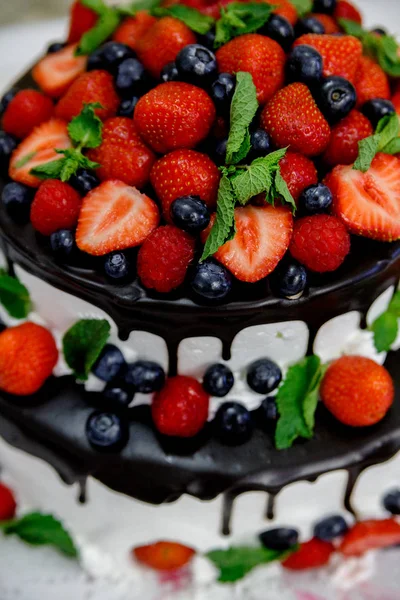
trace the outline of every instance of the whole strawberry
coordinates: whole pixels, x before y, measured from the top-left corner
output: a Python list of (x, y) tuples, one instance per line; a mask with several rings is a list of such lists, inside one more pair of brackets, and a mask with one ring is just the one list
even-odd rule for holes
[(167, 221), (171, 221), (170, 208), (173, 201), (181, 196), (190, 195), (199, 196), (211, 208), (215, 208), (220, 178), (220, 172), (208, 155), (192, 150), (181, 149), (173, 151), (157, 161), (152, 169), (150, 177), (151, 183), (163, 208), (163, 212)]
[(308, 88), (303, 83), (293, 83), (277, 92), (264, 108), (261, 117), (261, 125), (271, 137), (275, 145), (280, 148), (289, 146), (292, 151), (301, 153), (307, 156), (314, 156), (322, 153), (328, 145), (330, 136), (330, 127), (317, 106)]
[(157, 19), (144, 10), (141, 10), (136, 13), (134, 17), (126, 18), (113, 35), (113, 40), (126, 45), (136, 51), (139, 42), (150, 27), (155, 23)]
[(152, 406), (152, 414), (154, 423), (158, 431), (164, 435), (175, 437), (189, 438), (195, 436), (202, 430), (206, 423), (208, 418), (209, 404), (209, 397), (204, 390), (200, 383), (192, 377), (182, 376), (177, 376), (167, 380), (163, 389), (154, 395)]
[(150, 172), (156, 158), (153, 152), (144, 144), (139, 135), (135, 124), (131, 119), (123, 117), (113, 117), (104, 123), (102, 143), (99, 147), (88, 152), (89, 159), (102, 165), (96, 172), (100, 180), (118, 179), (129, 185), (141, 188), (149, 181)]
[(377, 98), (390, 99), (391, 90), (388, 77), (381, 67), (375, 61), (368, 57), (362, 56), (359, 62), (355, 79), (355, 86), (357, 94), (357, 106), (360, 107), (368, 101)]
[(141, 98), (135, 107), (134, 121), (143, 140), (155, 151), (159, 153), (166, 153), (179, 148), (192, 148), (206, 138), (214, 122), (216, 114), (214, 105), (209, 95), (203, 90), (188, 83), (174, 82), (168, 82), (155, 87)]
[(77, 44), (71, 44), (57, 52), (48, 54), (36, 64), (32, 70), (32, 77), (43, 92), (53, 98), (58, 98), (64, 94), (75, 80), (85, 71), (87, 63), (87, 57), (75, 55)]
[(394, 384), (389, 372), (382, 366), (368, 358), (360, 356), (344, 356), (330, 365), (322, 382), (320, 390), (321, 399), (326, 407), (340, 422), (353, 427), (363, 427), (373, 425), (382, 420), (393, 403), (394, 397)]
[(257, 98), (260, 104), (265, 104), (283, 84), (284, 80), (285, 56), (284, 52), (277, 42), (267, 37), (257, 34), (247, 34), (239, 37), (232, 40), (220, 48), (216, 54), (218, 66), (220, 72), (236, 74), (239, 71), (246, 71), (251, 74), (257, 91)]
[(282, 562), (282, 566), (287, 569), (296, 571), (301, 570), (305, 570), (323, 567), (328, 563), (335, 549), (332, 543), (313, 538), (307, 542), (301, 544), (298, 550), (289, 556)]
[(47, 180), (42, 183), (36, 194), (31, 207), (31, 222), (34, 229), (43, 235), (48, 236), (61, 229), (71, 229), (75, 227), (77, 223), (82, 201), (80, 195), (69, 185), (58, 180)]
[(273, 5), (274, 9), (273, 13), (281, 16), (285, 18), (294, 26), (298, 19), (298, 14), (296, 9), (294, 5), (288, 0), (268, 0), (267, 3)]
[(359, 142), (373, 134), (373, 128), (369, 120), (359, 111), (353, 110), (348, 115), (332, 128), (330, 140), (327, 148), (324, 154), (324, 160), (326, 164), (332, 167), (340, 164), (345, 165), (353, 164), (357, 159), (359, 152)]
[(21, 139), (29, 135), (33, 130), (44, 122), (49, 121), (53, 115), (54, 107), (52, 100), (36, 90), (27, 89), (18, 92), (9, 104), (4, 114), (2, 123), (4, 131)]
[(88, 31), (94, 27), (98, 20), (98, 16), (97, 13), (86, 6), (78, 0), (72, 3), (71, 9), (70, 24), (68, 36), (68, 43), (72, 43), (79, 42), (82, 36)]
[(357, 23), (362, 24), (362, 15), (354, 5), (354, 4), (346, 0), (337, 0), (336, 7), (334, 12), (334, 16), (336, 20), (340, 19), (344, 19), (353, 21)]
[(339, 547), (339, 551), (346, 556), (359, 556), (371, 550), (375, 550), (396, 545), (400, 543), (400, 524), (393, 518), (391, 519), (363, 521), (355, 524), (344, 537)]
[(153, 569), (157, 571), (176, 571), (184, 567), (193, 559), (195, 552), (193, 549), (178, 543), (166, 541), (161, 541), (150, 545), (133, 548), (133, 555), (138, 562), (145, 566)]
[(16, 513), (17, 505), (15, 497), (11, 489), (2, 483), (0, 483), (0, 522), (10, 520), (14, 518)]
[(340, 29), (335, 19), (331, 16), (327, 14), (319, 13), (313, 13), (309, 16), (318, 20), (323, 26), (325, 30), (325, 34), (329, 35), (340, 32)]
[(18, 326), (7, 329), (0, 334), (0, 389), (10, 394), (21, 396), (31, 395), (37, 392), (52, 373), (58, 361), (58, 351), (52, 334), (42, 326), (28, 322)]
[(280, 170), (282, 177), (285, 181), (294, 200), (297, 201), (300, 195), (305, 188), (318, 182), (318, 177), (317, 170), (312, 160), (297, 152), (287, 151), (285, 155), (280, 162)]

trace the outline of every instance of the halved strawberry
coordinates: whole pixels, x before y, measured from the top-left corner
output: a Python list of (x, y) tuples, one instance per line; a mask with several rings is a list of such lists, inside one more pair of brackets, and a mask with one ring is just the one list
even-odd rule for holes
[(326, 177), (326, 183), (333, 193), (333, 211), (345, 224), (348, 230), (352, 233), (381, 241), (394, 241), (400, 238), (400, 160), (396, 157), (384, 154), (378, 154), (374, 159), (370, 168), (366, 173), (353, 169), (352, 166), (338, 166)]
[[(284, 255), (290, 243), (293, 230), (293, 218), (289, 209), (281, 207), (274, 207), (270, 206), (258, 207), (250, 206), (235, 208), (235, 218), (237, 232), (234, 239), (224, 244), (215, 254), (215, 258), (228, 268), (238, 280), (246, 282), (256, 282), (264, 278), (274, 270)], [(211, 226), (202, 235), (203, 242), (207, 239)]]
[(129, 186), (118, 180), (110, 180), (103, 183), (87, 195), (83, 201), (76, 234), (76, 241), (79, 248), (92, 255), (101, 256), (116, 250), (120, 250), (137, 246), (143, 243), (150, 233), (159, 225), (159, 212), (156, 203), (147, 196), (139, 192), (136, 188)]
[(191, 561), (195, 554), (194, 550), (188, 547), (178, 543), (166, 541), (161, 541), (150, 545), (134, 548), (132, 552), (137, 561), (146, 566), (158, 571), (175, 571), (183, 567)]
[(63, 149), (70, 148), (72, 145), (68, 134), (67, 125), (64, 121), (57, 119), (52, 119), (36, 128), (16, 149), (11, 158), (9, 172), (10, 177), (14, 180), (32, 187), (39, 187), (41, 180), (35, 176), (31, 174), (31, 170), (38, 166), (61, 158), (61, 156), (55, 152), (55, 149)]
[(372, 520), (356, 523), (348, 533), (344, 537), (339, 547), (339, 551), (346, 556), (358, 556), (370, 550), (382, 548), (394, 545), (400, 543), (400, 524), (394, 519), (386, 519), (384, 520)]
[(78, 76), (85, 71), (87, 62), (87, 57), (78, 57), (74, 55), (77, 45), (73, 44), (55, 53), (49, 54), (38, 62), (32, 70), (32, 76), (34, 80), (43, 91), (48, 95), (54, 98), (59, 97), (65, 93), (69, 87)]
[(98, 20), (98, 14), (83, 4), (78, 0), (77, 0), (71, 5), (70, 18), (70, 22), (68, 38), (68, 42), (71, 43), (79, 42), (83, 35), (88, 31), (94, 27)]

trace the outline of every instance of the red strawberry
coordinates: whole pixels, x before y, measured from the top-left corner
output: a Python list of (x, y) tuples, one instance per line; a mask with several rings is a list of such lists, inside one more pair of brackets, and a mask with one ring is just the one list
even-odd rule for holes
[(333, 193), (333, 211), (345, 224), (348, 230), (352, 233), (381, 241), (394, 241), (400, 238), (400, 159), (384, 154), (378, 154), (374, 159), (370, 168), (367, 173), (355, 170), (350, 166), (337, 166), (326, 179), (326, 183)]
[(0, 336), (0, 389), (13, 395), (26, 396), (37, 392), (52, 373), (58, 359), (58, 351), (53, 337), (49, 331), (43, 327), (29, 322), (7, 329)]
[(101, 184), (86, 196), (83, 201), (76, 234), (76, 241), (79, 248), (89, 254), (99, 256), (107, 254), (115, 250), (122, 250), (140, 245), (159, 224), (159, 214), (157, 206), (154, 201), (134, 188), (118, 180), (111, 180)]
[(136, 560), (140, 563), (157, 571), (175, 571), (181, 569), (191, 561), (195, 554), (194, 550), (186, 546), (173, 542), (163, 541), (151, 545), (134, 548), (133, 553)]
[(137, 272), (144, 286), (149, 289), (154, 289), (158, 292), (167, 293), (178, 287), (183, 283), (190, 264), (194, 260), (195, 240), (190, 235), (171, 225), (166, 225), (152, 232), (139, 250), (137, 265)]
[(261, 116), (261, 125), (270, 135), (275, 145), (281, 148), (289, 146), (292, 151), (296, 151), (309, 156), (314, 156), (323, 152), (327, 146), (330, 136), (330, 127), (317, 106), (308, 88), (303, 83), (294, 83), (278, 91), (265, 107)]
[(289, 151), (288, 151), (280, 162), (280, 171), (283, 178), (288, 186), (290, 192), (295, 200), (297, 201), (302, 191), (310, 185), (318, 183), (318, 176), (316, 168), (312, 160), (301, 154)]
[(11, 159), (9, 173), (10, 177), (14, 180), (32, 187), (39, 187), (41, 180), (35, 176), (31, 174), (31, 170), (38, 166), (54, 160), (60, 159), (60, 155), (55, 152), (55, 149), (63, 149), (70, 148), (72, 145), (68, 134), (67, 125), (64, 121), (53, 119), (36, 128), (17, 148), (14, 152)]
[(348, 115), (332, 128), (330, 141), (324, 155), (324, 160), (328, 165), (332, 167), (340, 164), (345, 165), (353, 164), (357, 158), (359, 151), (358, 143), (363, 139), (373, 134), (373, 128), (369, 120), (359, 111), (353, 110)]
[(392, 103), (393, 103), (397, 113), (398, 114), (400, 115), (400, 87), (398, 87), (393, 96), (391, 99)]
[(335, 217), (329, 215), (322, 214), (304, 217), (296, 221), (294, 227), (293, 238), (290, 247), (290, 251), (294, 258), (311, 270), (317, 272), (322, 273), (334, 271), (343, 263), (350, 250), (350, 237), (345, 227), (341, 221)]
[(395, 545), (400, 543), (400, 525), (394, 518), (382, 520), (369, 520), (362, 522), (356, 523), (348, 533), (344, 537), (338, 550), (346, 556), (358, 556), (370, 550), (374, 550)]
[(323, 26), (325, 30), (325, 34), (329, 35), (340, 32), (340, 29), (337, 23), (333, 17), (326, 14), (314, 13), (309, 15), (318, 20)]
[(0, 521), (6, 521), (10, 520), (14, 518), (16, 513), (17, 505), (13, 492), (6, 486), (0, 482)]
[(124, 20), (123, 22), (114, 34), (113, 39), (116, 41), (124, 44), (136, 51), (139, 41), (151, 26), (156, 22), (156, 18), (150, 15), (147, 11), (143, 10), (137, 12), (135, 16)]
[(300, 545), (299, 549), (282, 562), (283, 567), (290, 570), (304, 570), (318, 568), (325, 566), (329, 561), (335, 550), (332, 543), (313, 538), (309, 541)]
[(340, 19), (344, 19), (354, 21), (362, 25), (362, 15), (354, 5), (350, 2), (346, 0), (338, 0), (334, 13), (334, 16), (336, 20)]
[(274, 6), (275, 7), (274, 14), (277, 14), (285, 18), (293, 25), (297, 22), (298, 18), (298, 14), (296, 9), (294, 5), (288, 0), (264, 0), (265, 2)]
[(112, 75), (106, 71), (100, 70), (95, 70), (81, 74), (70, 87), (65, 95), (59, 101), (56, 107), (56, 116), (69, 122), (82, 111), (83, 105), (97, 102), (101, 104), (103, 108), (99, 108), (95, 111), (98, 117), (104, 120), (116, 115), (120, 100), (115, 90)]
[(322, 54), (324, 70), (323, 71), (325, 77), (333, 75), (341, 76), (353, 83), (355, 80), (358, 66), (362, 53), (362, 45), (360, 41), (354, 37), (350, 36), (323, 35), (319, 34), (306, 34), (296, 40), (294, 46), (305, 44), (313, 47)]
[(343, 356), (330, 365), (322, 382), (320, 389), (321, 398), (326, 408), (341, 422), (352, 427), (363, 427), (373, 425), (382, 420), (393, 403), (394, 397), (394, 384), (389, 372), (382, 366), (368, 358), (360, 356)]
[(368, 57), (362, 55), (358, 66), (355, 80), (355, 84), (357, 95), (357, 106), (361, 106), (369, 100), (379, 98), (390, 99), (390, 89), (389, 80), (386, 74), (382, 69), (375, 61)]
[(23, 138), (27, 136), (32, 132), (34, 128), (51, 119), (54, 111), (54, 106), (52, 100), (36, 90), (26, 89), (17, 93), (8, 106), (4, 114), (2, 123), (4, 131), (19, 138)]
[(32, 76), (34, 80), (44, 93), (54, 98), (58, 98), (66, 92), (75, 79), (85, 71), (87, 62), (87, 57), (79, 57), (75, 56), (75, 51), (78, 45), (70, 45), (65, 48), (55, 53), (49, 54), (38, 62), (34, 67), (32, 71)]
[(219, 71), (235, 74), (239, 71), (247, 71), (252, 75), (257, 91), (257, 97), (260, 104), (265, 104), (283, 84), (284, 80), (285, 54), (277, 42), (269, 38), (259, 34), (248, 34), (235, 38), (220, 48), (216, 53)]
[(163, 389), (154, 395), (152, 406), (152, 414), (154, 423), (158, 431), (164, 435), (176, 437), (181, 437), (186, 438), (195, 436), (202, 430), (206, 423), (208, 418), (209, 404), (209, 397), (204, 390), (201, 384), (195, 378), (184, 376), (177, 376), (167, 380)]
[(58, 180), (48, 180), (43, 182), (36, 193), (34, 200), (31, 207), (31, 221), (33, 228), (43, 235), (48, 236), (60, 229), (71, 229), (75, 227), (77, 223), (81, 205), (81, 198), (77, 191), (69, 185)]
[(220, 177), (220, 173), (217, 167), (207, 155), (196, 151), (183, 149), (173, 151), (157, 161), (152, 169), (150, 179), (153, 187), (162, 205), (165, 219), (170, 221), (170, 206), (173, 201), (181, 196), (190, 195), (198, 196), (211, 208), (215, 208)]
[(89, 151), (88, 155), (90, 159), (102, 165), (96, 172), (101, 180), (116, 179), (135, 187), (141, 188), (149, 181), (150, 171), (156, 158), (152, 151), (144, 144), (138, 134), (137, 129), (132, 119), (121, 117), (117, 117), (106, 120), (104, 127), (102, 144), (97, 148)]
[[(224, 244), (215, 254), (215, 258), (230, 270), (236, 278), (242, 281), (254, 283), (264, 278), (274, 270), (284, 255), (289, 245), (293, 229), (293, 219), (290, 210), (286, 208), (269, 206), (257, 207), (249, 205), (235, 209), (235, 217), (237, 232), (234, 239)], [(206, 241), (212, 224), (202, 235), (202, 242)]]
[(78, 0), (73, 3), (71, 7), (70, 25), (68, 37), (68, 43), (74, 43), (79, 42), (83, 35), (88, 31), (93, 28), (96, 23), (97, 23), (98, 17), (97, 13), (84, 5)]
[(215, 108), (211, 99), (205, 91), (190, 84), (178, 82), (170, 82), (159, 85), (140, 98), (135, 108), (134, 121), (142, 138), (155, 152), (164, 153), (181, 148), (192, 148), (206, 138), (213, 124), (215, 117)]
[(139, 58), (147, 70), (154, 78), (159, 78), (162, 68), (167, 64), (175, 60), (177, 55), (181, 49), (190, 44), (196, 43), (196, 36), (183, 22), (168, 16), (162, 18), (154, 23), (140, 38), (135, 48)]

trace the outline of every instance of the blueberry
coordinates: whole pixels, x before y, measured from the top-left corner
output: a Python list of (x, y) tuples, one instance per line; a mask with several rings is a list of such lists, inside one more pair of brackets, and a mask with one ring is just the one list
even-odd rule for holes
[(96, 411), (89, 416), (86, 425), (86, 434), (89, 442), (92, 447), (99, 451), (114, 451), (121, 450), (126, 444), (129, 437), (129, 433), (127, 425), (121, 419), (118, 415), (107, 412), (100, 412)]
[(80, 194), (83, 196), (85, 196), (91, 191), (100, 185), (100, 181), (97, 176), (94, 172), (86, 169), (80, 168), (70, 179), (68, 183)]
[(393, 489), (387, 493), (383, 498), (383, 505), (385, 509), (389, 512), (394, 515), (400, 515), (400, 489)]
[(306, 45), (299, 45), (293, 49), (288, 58), (286, 66), (287, 79), (292, 82), (301, 82), (307, 85), (314, 85), (322, 80), (323, 72), (323, 60), (321, 55), (317, 50), (310, 46)]
[(334, 76), (326, 78), (315, 92), (315, 99), (322, 113), (330, 124), (334, 124), (346, 117), (355, 106), (357, 99), (356, 91), (352, 83), (342, 77)]
[(375, 129), (381, 119), (396, 112), (395, 108), (392, 102), (389, 100), (377, 98), (370, 100), (363, 105), (361, 109), (362, 113), (368, 118)]
[(290, 528), (275, 528), (266, 531), (260, 534), (259, 538), (263, 546), (269, 549), (279, 551), (285, 551), (297, 545), (299, 540), (299, 533), (296, 529)]
[(19, 90), (15, 88), (13, 88), (6, 92), (0, 101), (0, 115), (2, 115), (5, 111), (10, 103), (16, 95), (17, 94)]
[(171, 216), (176, 226), (185, 231), (192, 234), (197, 234), (204, 230), (210, 224), (210, 213), (206, 204), (197, 196), (184, 196), (175, 200), (171, 205)]
[(263, 400), (262, 407), (265, 417), (267, 421), (276, 421), (278, 418), (278, 411), (275, 397), (268, 397)]
[(125, 370), (124, 369), (123, 378), (125, 383), (133, 388), (136, 392), (145, 393), (150, 393), (158, 391), (163, 388), (165, 381), (165, 374), (163, 369), (159, 364), (149, 361), (141, 360), (127, 366)]
[(227, 144), (228, 140), (229, 139), (225, 138), (223, 139), (218, 141), (215, 145), (214, 152), (215, 162), (219, 165), (224, 165), (226, 161)]
[(247, 382), (251, 389), (256, 392), (262, 394), (268, 394), (278, 387), (282, 379), (282, 372), (278, 365), (268, 358), (263, 358), (254, 362), (249, 366), (247, 374)]
[(50, 237), (50, 245), (53, 252), (56, 258), (60, 260), (64, 260), (68, 258), (71, 254), (75, 247), (75, 236), (73, 231), (65, 229), (52, 233)]
[(113, 74), (115, 73), (120, 63), (129, 58), (135, 58), (135, 54), (131, 48), (121, 43), (110, 41), (100, 47), (91, 54), (88, 60), (87, 71), (101, 69), (106, 70)]
[(384, 36), (388, 35), (386, 29), (385, 29), (382, 27), (377, 27), (373, 29), (372, 28), (371, 33), (374, 33), (380, 36)]
[(309, 16), (298, 20), (295, 26), (295, 34), (297, 38), (303, 35), (311, 33), (316, 34), (325, 34), (325, 28), (320, 21), (316, 18)]
[(193, 290), (200, 298), (213, 301), (223, 300), (230, 292), (232, 288), (232, 278), (229, 272), (221, 264), (208, 260), (197, 265), (191, 285)]
[(313, 8), (313, 12), (316, 13), (333, 14), (335, 10), (337, 2), (337, 0), (314, 0)]
[(9, 164), (12, 152), (14, 151), (18, 144), (17, 140), (12, 136), (0, 131), (0, 174), (8, 174)]
[(121, 251), (113, 252), (106, 256), (104, 264), (104, 269), (107, 276), (111, 279), (115, 281), (126, 281), (130, 274), (131, 270), (131, 266), (125, 254)]
[(12, 182), (4, 186), (2, 193), (2, 201), (8, 213), (13, 220), (14, 221), (20, 224), (24, 224), (29, 222), (31, 205), (34, 197), (34, 190), (20, 183)]
[(287, 19), (279, 15), (272, 15), (264, 27), (258, 32), (269, 37), (276, 41), (287, 53), (294, 42), (295, 36), (293, 27)]
[(317, 523), (314, 528), (314, 537), (315, 537), (323, 541), (329, 542), (339, 537), (344, 535), (348, 530), (348, 525), (346, 521), (342, 516), (338, 515), (333, 516), (329, 517), (322, 520)]
[(130, 98), (122, 100), (117, 112), (117, 116), (124, 117), (133, 118), (135, 108), (139, 100), (139, 96), (133, 96)]
[(144, 91), (148, 79), (144, 68), (141, 62), (135, 58), (128, 58), (119, 64), (116, 70), (115, 81), (115, 87), (120, 96), (127, 98), (131, 98), (135, 94), (139, 94)]
[(213, 83), (211, 89), (211, 95), (217, 110), (221, 114), (229, 114), (231, 103), (234, 93), (236, 84), (236, 80), (233, 75), (226, 73), (220, 73)]
[(206, 47), (199, 44), (190, 44), (182, 49), (178, 54), (176, 60), (176, 64), (180, 77), (184, 80), (199, 86), (207, 86), (213, 79), (216, 74), (218, 69), (215, 54)]
[(211, 28), (207, 33), (203, 35), (199, 35), (198, 38), (199, 43), (209, 49), (213, 50), (215, 46), (215, 39), (216, 35), (215, 28)]
[(261, 129), (257, 129), (251, 133), (251, 149), (249, 154), (251, 160), (259, 157), (263, 157), (270, 153), (272, 149), (272, 145), (271, 138), (265, 130)]
[(115, 379), (125, 365), (125, 360), (123, 355), (119, 348), (111, 344), (106, 344), (92, 369), (94, 375), (103, 381), (110, 382)]
[(47, 49), (47, 54), (53, 54), (58, 52), (62, 50), (66, 47), (67, 44), (64, 42), (54, 42), (50, 44)]
[(231, 370), (225, 364), (214, 364), (209, 367), (206, 372), (203, 379), (203, 387), (208, 394), (218, 397), (223, 397), (227, 395), (234, 385), (234, 376)]
[(304, 189), (299, 198), (299, 205), (303, 211), (312, 214), (323, 212), (328, 210), (332, 206), (333, 197), (330, 189), (326, 185), (319, 183), (307, 187)]
[(161, 78), (162, 82), (178, 81), (179, 79), (179, 73), (177, 68), (175, 62), (171, 62), (166, 65), (165, 65), (161, 71)]
[(253, 432), (253, 421), (250, 413), (242, 404), (235, 402), (227, 402), (220, 406), (215, 417), (215, 425), (217, 435), (224, 444), (231, 445), (239, 445), (244, 443), (249, 440)]
[(280, 297), (293, 300), (299, 298), (303, 293), (307, 285), (308, 276), (305, 267), (294, 261), (287, 262), (283, 262), (278, 267), (274, 273), (272, 282), (274, 292)]
[(103, 392), (103, 397), (111, 407), (115, 408), (119, 408), (128, 407), (132, 401), (134, 397), (134, 391), (129, 387), (120, 382), (116, 381), (111, 381), (106, 387)]

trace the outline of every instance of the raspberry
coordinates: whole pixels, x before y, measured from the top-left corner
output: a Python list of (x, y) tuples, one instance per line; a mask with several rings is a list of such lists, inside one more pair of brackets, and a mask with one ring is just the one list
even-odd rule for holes
[(209, 397), (203, 389), (200, 383), (196, 380), (190, 377), (184, 376), (177, 376), (167, 380), (164, 388), (154, 396), (152, 407), (152, 414), (155, 425), (158, 431), (165, 435), (176, 437), (192, 437), (199, 433), (206, 423), (208, 418), (209, 402)]
[(288, 151), (284, 157), (280, 160), (280, 168), (281, 174), (287, 185), (294, 199), (297, 201), (302, 191), (310, 185), (318, 183), (318, 177), (316, 168), (312, 160), (299, 153)]
[(335, 271), (343, 262), (350, 250), (350, 237), (343, 223), (335, 217), (329, 215), (322, 214), (304, 217), (300, 219), (295, 223), (293, 236), (290, 247), (290, 251), (294, 258), (311, 270), (321, 273)]
[(34, 128), (51, 119), (54, 111), (54, 106), (52, 100), (36, 90), (30, 89), (19, 91), (8, 106), (4, 114), (2, 123), (4, 131), (21, 139), (26, 137), (32, 132)]
[(10, 520), (15, 517), (17, 505), (13, 492), (7, 487), (4, 484), (0, 483), (0, 522)]
[(138, 274), (145, 288), (154, 289), (159, 292), (169, 292), (183, 283), (189, 266), (194, 257), (195, 241), (191, 236), (172, 225), (167, 225), (159, 228), (149, 235), (140, 250), (138, 256), (137, 268)]
[(335, 549), (332, 543), (313, 538), (307, 542), (300, 545), (299, 549), (282, 562), (283, 567), (290, 570), (304, 570), (322, 567), (328, 563)]
[(48, 236), (60, 229), (69, 229), (74, 228), (77, 223), (81, 206), (81, 196), (69, 185), (57, 180), (47, 180), (41, 184), (35, 196), (31, 209), (31, 218), (32, 226), (43, 235)]

